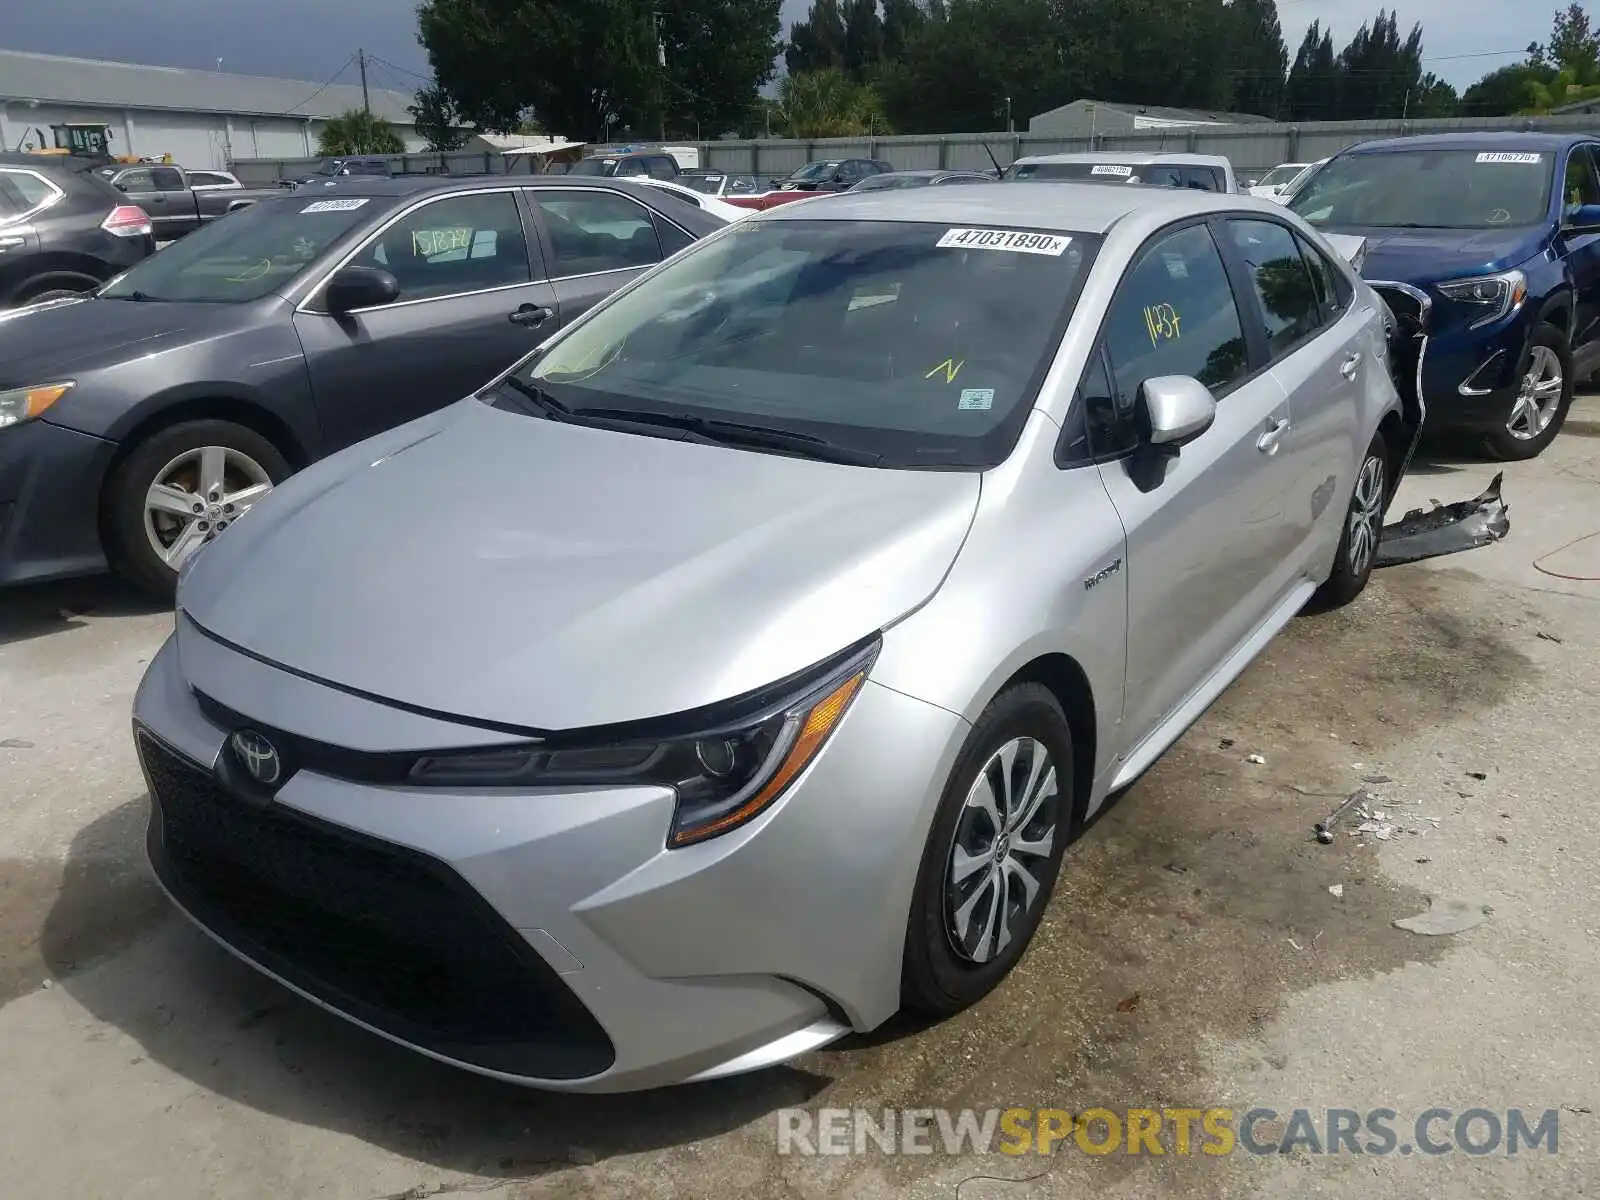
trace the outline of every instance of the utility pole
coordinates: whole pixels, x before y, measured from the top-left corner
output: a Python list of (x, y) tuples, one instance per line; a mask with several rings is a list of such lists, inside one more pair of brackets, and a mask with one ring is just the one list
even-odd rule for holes
[(364, 49), (358, 47), (358, 59), (363, 99), (363, 113), (370, 117), (370, 103)]
[(661, 72), (661, 81), (660, 136), (664, 142), (667, 136), (666, 121), (667, 58), (664, 43), (661, 37), (659, 22), (659, 13), (652, 9), (652, 29), (657, 42), (659, 67)]

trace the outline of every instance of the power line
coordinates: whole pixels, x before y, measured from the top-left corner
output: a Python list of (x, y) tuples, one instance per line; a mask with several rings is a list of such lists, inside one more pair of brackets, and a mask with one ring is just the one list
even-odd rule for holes
[(352, 54), (337, 71), (312, 93), (286, 110), (280, 115), (305, 115), (295, 113), (295, 109), (300, 109), (325, 91), (336, 82), (341, 75), (349, 68), (356, 59), (356, 55)]
[(388, 60), (374, 54), (367, 54), (368, 63), (378, 63), (402, 75), (408, 76), (429, 84), (435, 82), (432, 78), (400, 66)]

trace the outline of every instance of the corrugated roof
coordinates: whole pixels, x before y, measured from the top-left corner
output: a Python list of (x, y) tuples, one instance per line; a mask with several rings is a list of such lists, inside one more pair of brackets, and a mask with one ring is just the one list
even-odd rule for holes
[(1251, 114), (1220, 111), (1208, 111), (1104, 101), (1082, 98), (1037, 115), (1033, 120), (1071, 109), (1083, 109), (1091, 106), (1120, 112), (1130, 116), (1143, 116), (1160, 120), (1192, 122), (1212, 122), (1237, 124), (1260, 123), (1270, 123), (1272, 118)]
[[(251, 116), (284, 115), (324, 118), (362, 107), (360, 84), (335, 83), (320, 90), (318, 82), (116, 62), (5, 50), (0, 50), (0, 100), (205, 112)], [(373, 113), (391, 122), (408, 125), (414, 122), (405, 107), (414, 100), (408, 95), (371, 86), (369, 93)], [(343, 77), (355, 77), (353, 66)]]

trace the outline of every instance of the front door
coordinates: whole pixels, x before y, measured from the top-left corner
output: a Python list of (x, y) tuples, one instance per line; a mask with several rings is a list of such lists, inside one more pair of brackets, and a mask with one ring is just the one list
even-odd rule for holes
[(601, 187), (549, 187), (529, 188), (527, 193), (540, 227), (542, 243), (556, 293), (562, 323), (571, 322), (635, 276), (681, 246), (676, 241), (665, 250), (653, 211), (631, 197)]
[(350, 264), (388, 270), (401, 285), (396, 302), (337, 316), (326, 311), (320, 288), (295, 316), (329, 452), (469, 396), (530, 351), (557, 326), (555, 294), (536, 251), (532, 254), (514, 189), (458, 193), (423, 202), (374, 234), (350, 259)]
[[(1600, 362), (1600, 233), (1564, 234), (1575, 293), (1572, 347), (1579, 379)], [(1579, 206), (1600, 205), (1600, 177), (1594, 157), (1597, 147), (1590, 145), (1580, 145), (1571, 150), (1565, 174), (1564, 215), (1571, 215)]]
[(1168, 463), (1159, 482), (1142, 476), (1132, 456), (1101, 464), (1101, 475), (1127, 533), (1128, 618), (1123, 750), (1131, 750), (1157, 728), (1273, 610), (1284, 592), (1276, 576), (1286, 543), (1292, 470), (1282, 447), (1289, 430), (1289, 398), (1272, 373), (1254, 363), (1241, 311), (1210, 228), (1201, 222), (1158, 234), (1133, 262), (1107, 315), (1102, 339), (1110, 362), (1113, 407), (1127, 427), (1127, 445), (1136, 441), (1140, 387), (1149, 378), (1190, 375), (1208, 386), (1219, 400), (1215, 424)]

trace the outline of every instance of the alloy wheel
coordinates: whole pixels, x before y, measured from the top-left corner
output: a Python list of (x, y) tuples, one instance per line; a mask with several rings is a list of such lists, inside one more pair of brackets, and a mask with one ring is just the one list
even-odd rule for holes
[(1348, 564), (1351, 573), (1358, 577), (1364, 575), (1373, 560), (1381, 537), (1385, 482), (1384, 460), (1371, 454), (1363, 463), (1357, 478), (1348, 519)]
[(203, 446), (181, 453), (163, 467), (146, 493), (143, 525), (152, 549), (172, 570), (178, 570), (194, 553), (233, 523), (274, 487), (266, 470), (248, 454), (225, 446)]
[(1547, 430), (1559, 411), (1564, 389), (1564, 379), (1560, 357), (1552, 348), (1536, 344), (1531, 350), (1529, 369), (1523, 378), (1506, 424), (1507, 431), (1515, 438), (1526, 441), (1536, 439)]
[(959, 956), (973, 964), (986, 964), (1005, 951), (1043, 894), (1042, 880), (1054, 846), (1060, 811), (1059, 775), (1046, 747), (1034, 738), (1022, 737), (1005, 743), (987, 760), (970, 788), (957, 822), (946, 873), (945, 914), (948, 938)]

